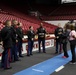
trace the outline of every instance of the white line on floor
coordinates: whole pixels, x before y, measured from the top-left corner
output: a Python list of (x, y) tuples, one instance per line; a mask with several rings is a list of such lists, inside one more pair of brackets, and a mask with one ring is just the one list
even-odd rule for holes
[(44, 72), (44, 71), (36, 69), (31, 69), (38, 72)]
[(64, 68), (63, 64), (62, 66), (61, 66), (54, 71), (58, 72)]

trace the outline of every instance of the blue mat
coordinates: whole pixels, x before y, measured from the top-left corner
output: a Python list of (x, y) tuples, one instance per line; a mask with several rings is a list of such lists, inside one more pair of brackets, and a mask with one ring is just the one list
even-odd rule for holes
[(71, 51), (68, 51), (69, 57), (69, 58), (64, 59), (66, 58), (62, 58), (63, 54), (63, 53), (50, 59), (35, 65), (31, 67), (21, 71), (13, 75), (49, 75), (53, 73), (56, 69), (63, 65), (67, 64), (71, 59)]

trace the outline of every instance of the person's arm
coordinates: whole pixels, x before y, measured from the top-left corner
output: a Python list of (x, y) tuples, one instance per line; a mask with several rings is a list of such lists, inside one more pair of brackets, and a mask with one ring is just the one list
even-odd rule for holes
[(27, 32), (28, 39), (32, 40), (31, 39), (31, 34), (30, 33), (32, 32), (28, 31)]
[(64, 37), (67, 38), (69, 36), (69, 32), (67, 31), (66, 30)]
[[(9, 29), (6, 34), (6, 37), (2, 38), (3, 41), (7, 40), (11, 37), (10, 36), (11, 33)], [(5, 35), (2, 30), (1, 35)]]
[(37, 28), (36, 34), (38, 34), (38, 30)]
[(22, 34), (20, 34), (20, 31), (17, 27), (16, 32), (17, 34), (20, 39), (22, 39), (23, 35), (22, 37)]
[(47, 34), (49, 33), (47, 32), (45, 28), (44, 33)]
[(0, 43), (2, 39), (1, 38), (1, 30), (0, 33)]
[(54, 34), (56, 38), (57, 35), (57, 30), (56, 28)]
[(22, 39), (24, 37), (23, 30), (22, 31)]
[(59, 39), (58, 30), (59, 29), (55, 29), (54, 36), (55, 34), (55, 39)]
[(15, 41), (17, 40), (16, 36), (16, 32), (13, 27), (12, 29), (11, 27), (11, 32), (12, 40)]

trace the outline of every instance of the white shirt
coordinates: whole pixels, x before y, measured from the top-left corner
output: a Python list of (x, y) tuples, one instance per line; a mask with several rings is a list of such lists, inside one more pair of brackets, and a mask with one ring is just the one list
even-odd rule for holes
[(76, 31), (74, 30), (72, 30), (69, 35), (69, 40), (74, 40), (76, 39), (72, 36), (76, 36)]

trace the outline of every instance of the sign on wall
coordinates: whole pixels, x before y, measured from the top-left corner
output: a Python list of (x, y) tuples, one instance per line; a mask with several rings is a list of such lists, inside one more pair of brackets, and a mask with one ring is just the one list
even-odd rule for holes
[[(53, 47), (54, 45), (54, 39), (48, 39), (50, 40), (45, 40), (45, 48)], [(22, 54), (23, 54), (27, 53), (28, 47), (28, 43), (26, 42), (27, 43), (23, 43), (22, 48), (23, 46)], [(38, 49), (38, 41), (35, 41), (34, 44), (33, 51), (37, 51)], [(0, 56), (0, 61), (1, 59), (1, 54)], [(42, 46), (41, 44), (41, 48), (42, 50)], [(2, 49), (2, 51), (3, 51), (3, 50)], [(0, 53), (1, 53), (1, 52), (0, 51)]]
[[(48, 39), (50, 40), (46, 40), (45, 43), (45, 48), (53, 47), (54, 45), (54, 39)], [(28, 45), (28, 43), (23, 43), (23, 53), (22, 51), (23, 55), (25, 53), (27, 53)], [(38, 41), (35, 41), (34, 44), (33, 51), (37, 51), (38, 49)], [(41, 48), (42, 50), (42, 46), (41, 44)]]

